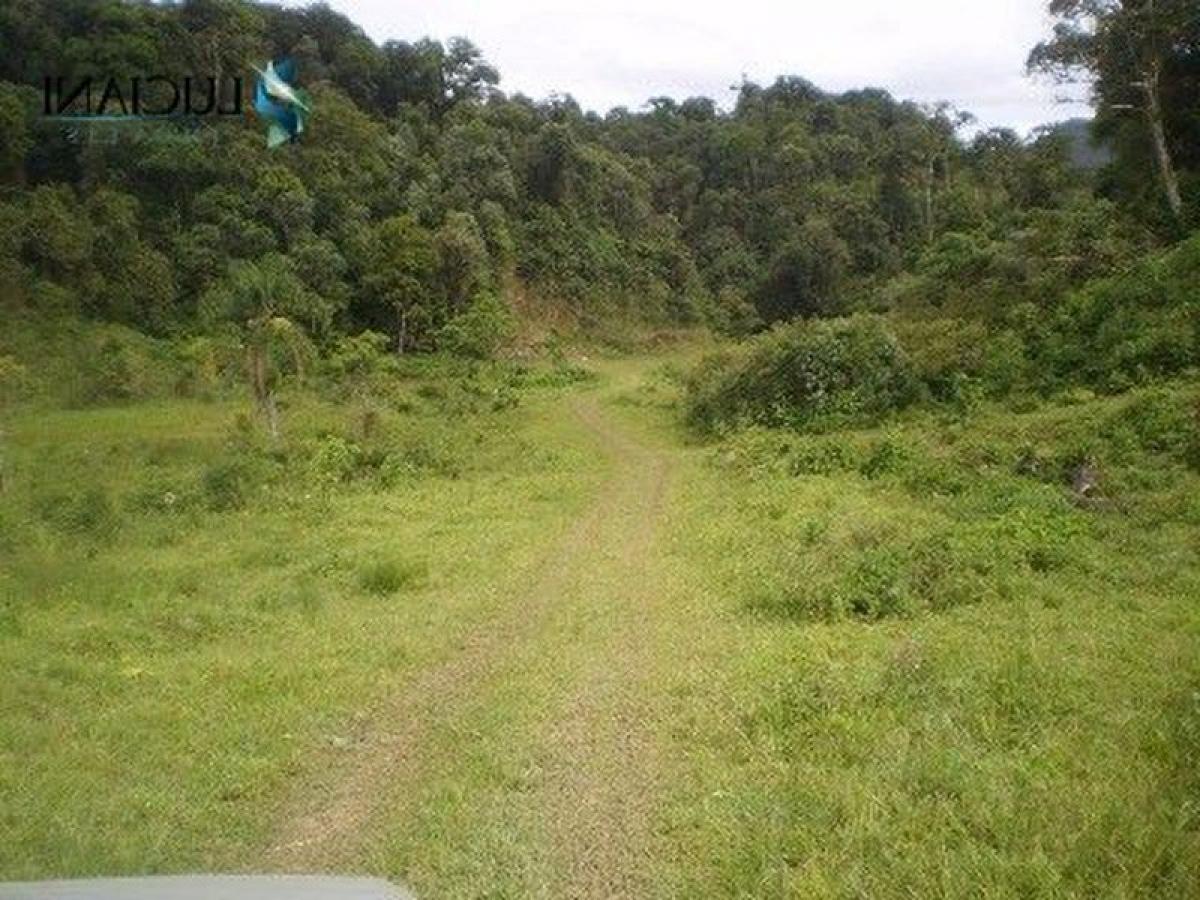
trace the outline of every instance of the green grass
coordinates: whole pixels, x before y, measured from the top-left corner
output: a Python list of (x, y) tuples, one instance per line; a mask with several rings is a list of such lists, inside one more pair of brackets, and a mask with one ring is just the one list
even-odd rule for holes
[[(1016, 414), (992, 409), (967, 422), (940, 423), (923, 413), (888, 428), (810, 438), (777, 432), (746, 433), (705, 451), (694, 462), (676, 547), (705, 582), (726, 629), (700, 629), (720, 664), (688, 684), (689, 708), (679, 716), (678, 751), (691, 759), (670, 820), (683, 845), (679, 891), (715, 896), (1186, 897), (1200, 892), (1200, 608), (1200, 572), (1195, 565), (1200, 480), (1185, 462), (1179, 423), (1122, 433), (1121, 423), (1144, 423), (1150, 410), (1194, 409), (1197, 392), (1190, 388)], [(1099, 457), (1108, 503), (1090, 509), (1072, 503), (1060, 465), (1021, 475), (1023, 454), (1070, 457), (1084, 443)]]
[[(518, 408), (463, 416), (426, 404), (409, 413), (386, 414), (385, 443), (398, 463), (384, 475), (366, 466), (350, 481), (331, 486), (307, 445), (324, 433), (354, 433), (357, 412), (297, 396), (284, 414), (285, 440), (275, 448), (238, 424), (242, 405), (166, 403), (74, 411), (29, 410), (12, 417), (5, 428), (7, 477), (0, 501), (0, 808), (0, 877), (228, 869), (265, 841), (291, 779), (314, 763), (309, 749), (339, 738), (351, 716), (382, 692), (454, 651), (458, 634), (492, 615), (492, 594), (540, 553), (540, 535), (564, 526), (582, 503), (596, 474), (580, 435), (552, 413), (553, 396), (533, 390)], [(451, 455), (463, 457), (457, 475), (428, 461)]]
[[(1076, 395), (1020, 411), (991, 406), (950, 418), (919, 410), (878, 428), (813, 435), (758, 429), (698, 444), (678, 426), (678, 359), (592, 362), (601, 379), (535, 378), (497, 390), (449, 371), (414, 372), (387, 397), (338, 403), (304, 394), (289, 398), (280, 445), (264, 441), (236, 403), (162, 402), (81, 410), (25, 409), (7, 420), (0, 516), (0, 878), (260, 868), (298, 790), (330, 784), (371, 756), (375, 731), (411, 735), (413, 764), (381, 779), (357, 845), (337, 867), (409, 881), (425, 896), (564, 896), (574, 884), (564, 822), (608, 819), (614, 846), (629, 823), (604, 791), (636, 787), (650, 824), (634, 859), (633, 895), (727, 897), (1192, 897), (1200, 894), (1200, 512), (1191, 382), (1109, 398)], [(390, 723), (386, 702), (449, 665), (438, 695)], [(1080, 459), (1096, 460), (1104, 500), (1089, 505), (1073, 500), (1067, 477)], [(571, 412), (578, 397), (597, 397), (612, 446)], [(665, 472), (660, 501), (651, 500), (651, 459)], [(596, 796), (573, 795), (576, 773)]]
[(400, 591), (417, 587), (427, 576), (427, 567), (422, 563), (404, 560), (389, 559), (373, 560), (359, 569), (359, 584), (367, 592), (382, 596), (390, 595)]

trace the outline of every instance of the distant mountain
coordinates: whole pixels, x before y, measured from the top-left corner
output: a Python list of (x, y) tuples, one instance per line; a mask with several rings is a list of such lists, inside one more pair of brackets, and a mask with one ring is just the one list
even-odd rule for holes
[(1095, 142), (1092, 133), (1092, 119), (1075, 118), (1044, 127), (1045, 133), (1065, 135), (1071, 143), (1071, 154), (1074, 164), (1084, 170), (1093, 171), (1111, 163), (1114, 154), (1107, 145)]

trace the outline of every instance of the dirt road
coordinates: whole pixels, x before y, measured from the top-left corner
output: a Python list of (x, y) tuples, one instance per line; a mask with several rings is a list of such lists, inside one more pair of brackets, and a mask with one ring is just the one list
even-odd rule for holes
[[(402, 829), (407, 805), (419, 802), (425, 777), (454, 763), (445, 759), (446, 736), (499, 685), (507, 693), (521, 693), (523, 677), (546, 703), (536, 716), (510, 725), (524, 731), (512, 740), (530, 748), (534, 771), (525, 789), (510, 796), (512, 818), (527, 824), (530, 881), (523, 888), (554, 897), (646, 896), (648, 861), (654, 851), (652, 826), (659, 781), (658, 709), (663, 702), (652, 675), (665, 624), (661, 614), (667, 579), (657, 545), (674, 466), (670, 449), (638, 436), (589, 393), (564, 402), (609, 464), (609, 475), (588, 507), (565, 534), (547, 536), (547, 549), (522, 586), (503, 599), (494, 617), (476, 628), (450, 657), (362, 713), (357, 753), (329, 754), (320, 783), (299, 785), (263, 862), (278, 871), (348, 871), (392, 868), (376, 848), (377, 829)], [(470, 835), (457, 833), (445, 839), (469, 841)]]

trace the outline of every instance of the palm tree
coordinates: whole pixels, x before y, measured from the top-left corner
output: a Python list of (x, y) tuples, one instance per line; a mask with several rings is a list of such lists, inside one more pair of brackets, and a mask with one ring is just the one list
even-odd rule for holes
[(308, 347), (308, 337), (301, 321), (316, 331), (327, 327), (331, 317), (331, 308), (323, 298), (309, 290), (294, 272), (290, 258), (272, 253), (255, 261), (236, 263), (222, 282), (206, 296), (205, 306), (209, 316), (230, 320), (238, 327), (246, 353), (248, 381), (258, 412), (263, 416), (272, 439), (279, 436), (279, 420), (276, 390), (283, 371), (275, 362), (278, 350), (283, 353), (297, 376), (303, 378), (305, 352)]

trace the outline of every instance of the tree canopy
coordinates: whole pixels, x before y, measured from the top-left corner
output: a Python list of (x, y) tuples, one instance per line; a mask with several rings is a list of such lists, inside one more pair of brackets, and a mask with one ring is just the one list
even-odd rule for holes
[[(189, 0), (167, 5), (139, 0), (13, 0), (0, 11), (0, 294), (5, 306), (94, 316), (165, 336), (203, 331), (205, 298), (232, 291), (252, 272), (275, 272), (309, 308), (297, 324), (319, 342), (369, 329), (389, 334), (396, 350), (435, 348), (448, 323), (518, 284), (583, 317), (624, 316), (654, 322), (702, 322), (737, 333), (797, 317), (837, 315), (904, 296), (939, 273), (925, 301), (950, 302), (974, 290), (976, 314), (995, 316), (1019, 285), (1047, 295), (1091, 271), (1089, 258), (1115, 264), (1152, 240), (1173, 236), (1194, 213), (1200, 170), (1196, 17), (1182, 0), (1052, 0), (1055, 33), (1029, 57), (1035, 70), (1091, 78), (1098, 106), (1098, 132), (1115, 148), (1112, 162), (1095, 175), (1074, 165), (1069, 139), (1050, 129), (1025, 140), (1009, 130), (971, 131), (969, 116), (946, 105), (923, 107), (872, 88), (832, 94), (795, 75), (764, 85), (744, 81), (729, 111), (707, 98), (651, 98), (643, 111), (587, 112), (566, 95), (540, 100), (503, 93), (498, 72), (467, 39), (372, 42), (351, 20), (321, 4), (297, 8), (230, 0)], [(315, 111), (301, 140), (269, 151), (255, 117), (63, 126), (40, 115), (41, 78), (124, 77), (152, 72), (252, 79), (254, 69), (279, 56), (293, 58)]]

